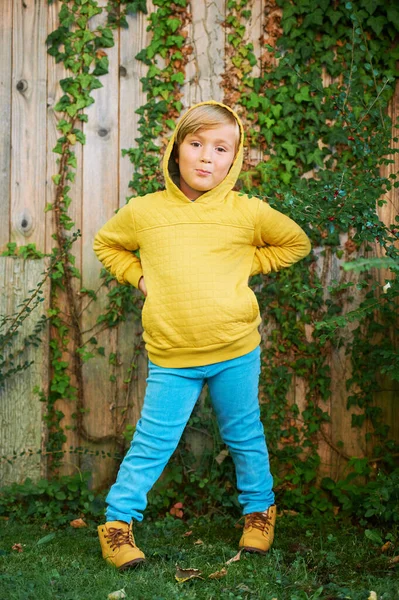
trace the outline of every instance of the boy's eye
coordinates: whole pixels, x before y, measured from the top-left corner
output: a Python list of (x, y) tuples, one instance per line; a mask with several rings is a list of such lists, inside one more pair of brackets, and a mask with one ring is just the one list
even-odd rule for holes
[(191, 142), (191, 145), (194, 147), (200, 147), (200, 143), (198, 142)]
[(226, 152), (226, 149), (223, 147), (218, 147), (215, 149), (219, 152)]

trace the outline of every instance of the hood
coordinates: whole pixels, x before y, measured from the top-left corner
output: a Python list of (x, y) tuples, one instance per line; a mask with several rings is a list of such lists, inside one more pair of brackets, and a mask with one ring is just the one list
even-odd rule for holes
[[(231, 112), (239, 125), (240, 133), (240, 139), (238, 149), (232, 165), (227, 175), (221, 183), (211, 190), (207, 191), (198, 198), (194, 203), (208, 203), (214, 200), (221, 200), (231, 191), (235, 184), (241, 171), (243, 159), (243, 144), (244, 134), (242, 122), (236, 113), (229, 107), (221, 103), (211, 100), (192, 105), (188, 112), (199, 106), (208, 104), (222, 106)], [(180, 189), (177, 184), (179, 180), (179, 168), (173, 157), (172, 153), (177, 133), (179, 129), (179, 123), (177, 126), (167, 146), (163, 161), (163, 171), (166, 189), (169, 195), (175, 199), (186, 203), (190, 201)]]

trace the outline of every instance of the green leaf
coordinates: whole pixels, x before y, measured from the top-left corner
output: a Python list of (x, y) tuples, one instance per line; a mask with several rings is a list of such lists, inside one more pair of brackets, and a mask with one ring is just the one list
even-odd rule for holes
[(366, 529), (364, 533), (365, 533), (365, 537), (371, 541), (375, 544), (382, 546), (384, 542), (378, 531)]
[(51, 541), (56, 537), (56, 533), (51, 533), (41, 538), (37, 541), (37, 545), (42, 545), (47, 543)]
[(374, 13), (378, 5), (377, 1), (375, 0), (362, 0), (362, 7), (364, 7), (368, 12), (371, 16)]
[(399, 11), (397, 7), (393, 6), (387, 6), (387, 15), (389, 22), (393, 24), (395, 27), (398, 32), (399, 30)]
[(297, 150), (297, 146), (294, 144), (288, 141), (287, 141), (280, 145), (286, 149), (290, 157), (294, 157), (296, 154)]
[(384, 16), (380, 16), (376, 17), (372, 16), (367, 21), (367, 23), (376, 34), (378, 36), (380, 35), (384, 27), (387, 23), (387, 21), (385, 17)]
[(174, 81), (180, 84), (181, 85), (183, 85), (185, 80), (184, 73), (180, 72), (176, 72), (178, 73), (174, 73), (171, 78), (171, 81)]

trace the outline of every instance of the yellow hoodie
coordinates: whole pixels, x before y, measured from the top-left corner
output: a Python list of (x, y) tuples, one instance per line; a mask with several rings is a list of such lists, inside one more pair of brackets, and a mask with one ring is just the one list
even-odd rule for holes
[[(232, 191), (241, 170), (243, 154), (243, 129), (241, 121), (234, 111), (227, 107), (233, 113), (239, 125), (241, 134), (239, 148), (229, 173), (219, 185), (203, 194), (193, 202), (188, 199), (172, 180), (171, 172), (177, 170), (172, 151), (178, 125), (167, 147), (163, 161), (166, 190), (133, 198), (96, 234), (93, 248), (104, 265), (120, 282), (137, 286), (141, 276), (145, 276), (147, 295), (142, 312), (143, 336), (150, 360), (162, 367), (188, 367), (210, 364), (238, 357), (255, 349), (260, 343), (258, 328), (261, 321), (256, 297), (248, 285), (249, 276), (259, 273), (268, 273), (292, 265), (310, 252), (310, 243), (304, 232), (296, 223), (261, 200)], [(140, 259), (133, 254), (134, 250), (140, 250)], [(200, 104), (219, 104), (209, 100)]]

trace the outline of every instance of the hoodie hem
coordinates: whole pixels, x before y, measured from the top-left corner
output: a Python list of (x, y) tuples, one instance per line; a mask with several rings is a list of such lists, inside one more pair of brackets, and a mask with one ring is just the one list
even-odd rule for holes
[(242, 356), (252, 351), (260, 344), (261, 338), (257, 328), (245, 336), (227, 345), (225, 343), (216, 346), (199, 348), (171, 348), (166, 351), (162, 350), (158, 352), (153, 348), (146, 344), (146, 348), (150, 361), (158, 366), (168, 368), (184, 368), (204, 366), (229, 360)]

